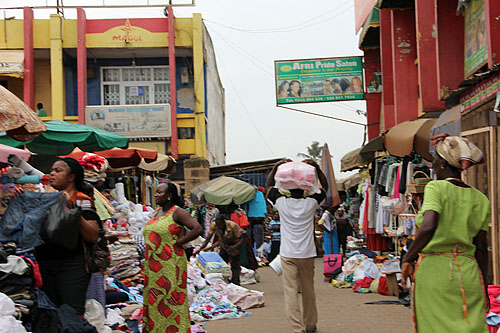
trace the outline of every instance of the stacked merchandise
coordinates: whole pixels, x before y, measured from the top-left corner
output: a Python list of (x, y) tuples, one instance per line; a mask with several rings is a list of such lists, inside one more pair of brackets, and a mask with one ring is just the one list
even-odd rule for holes
[(398, 276), (400, 272), (400, 263), (399, 258), (391, 256), (376, 256), (376, 254), (365, 248), (358, 251), (354, 251), (348, 254), (348, 258), (345, 262), (341, 273), (336, 276), (332, 281), (332, 286), (339, 288), (343, 288), (352, 287), (353, 291), (361, 294), (370, 293), (377, 293), (383, 295), (399, 296)]
[(197, 263), (200, 268), (205, 275), (209, 274), (218, 273), (224, 276), (228, 277), (230, 274), (230, 268), (228, 264), (222, 259), (218, 253), (214, 252), (201, 252), (198, 257)]

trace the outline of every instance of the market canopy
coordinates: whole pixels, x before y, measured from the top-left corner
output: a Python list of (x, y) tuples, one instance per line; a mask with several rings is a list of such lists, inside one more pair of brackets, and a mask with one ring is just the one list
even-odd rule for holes
[(228, 205), (233, 202), (239, 205), (254, 199), (257, 189), (245, 182), (232, 177), (222, 176), (204, 183), (192, 189), (190, 197), (193, 203), (200, 203), (204, 201), (218, 205)]
[[(145, 163), (149, 163), (157, 160), (158, 155), (157, 151), (146, 149), (130, 147), (125, 149), (118, 148), (114, 148), (107, 150), (97, 151), (94, 153), (107, 159), (111, 168), (118, 168), (131, 167), (138, 166), (143, 159)], [(71, 157), (77, 159), (79, 159), (84, 156), (87, 152), (82, 151), (78, 148), (75, 148), (72, 153), (61, 157)]]
[(110, 132), (89, 126), (61, 121), (56, 120), (47, 122), (47, 130), (37, 137), (26, 142), (20, 142), (6, 135), (0, 135), (0, 144), (4, 144), (13, 147), (22, 147), (24, 144), (32, 152), (43, 155), (51, 155), (56, 156), (69, 154), (77, 147), (84, 151), (90, 152), (110, 149), (115, 147), (122, 148), (127, 148), (129, 139), (123, 136)]
[(357, 173), (347, 178), (343, 179), (338, 182), (339, 183), (341, 184), (344, 190), (349, 190), (351, 187), (359, 185), (361, 182), (362, 184), (363, 179), (360, 173)]
[(361, 148), (360, 154), (363, 159), (366, 160), (370, 160), (374, 157), (376, 152), (381, 152), (385, 151), (384, 142), (383, 136), (379, 136), (371, 140), (365, 145)]
[(361, 155), (361, 151), (363, 147), (360, 147), (348, 153), (342, 157), (341, 162), (341, 171), (344, 172), (348, 171), (368, 165), (371, 159), (371, 158), (366, 159)]
[(0, 131), (6, 132), (4, 136), (12, 137), (20, 141), (27, 141), (36, 137), (42, 132), (46, 131), (47, 127), (34, 111), (15, 95), (4, 87), (0, 85)]
[[(436, 135), (445, 133), (454, 136), (459, 136), (461, 133), (461, 114), (459, 105), (443, 112), (439, 117), (431, 129), (430, 138), (431, 139)], [(434, 152), (434, 147), (430, 147), (430, 139), (429, 141), (429, 148), (430, 152)]]
[(367, 18), (364, 24), (360, 35), (359, 44), (359, 49), (366, 49), (370, 48), (379, 47), (380, 43), (379, 35), (380, 33), (380, 12), (379, 7), (377, 3)]
[(437, 119), (422, 118), (420, 119), (406, 121), (395, 126), (388, 130), (384, 137), (384, 145), (387, 151), (392, 155), (400, 157), (403, 157), (410, 154), (414, 151), (427, 160), (432, 160), (432, 156), (429, 151), (429, 140), (431, 129)]

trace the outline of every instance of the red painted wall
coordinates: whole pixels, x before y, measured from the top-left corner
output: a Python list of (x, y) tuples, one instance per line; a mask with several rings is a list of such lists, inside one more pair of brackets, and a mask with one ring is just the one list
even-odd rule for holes
[(445, 110), (444, 102), (440, 101), (440, 93), (437, 75), (438, 70), (437, 59), (437, 47), (435, 38), (437, 31), (437, 15), (436, 8), (438, 0), (420, 0), (415, 2), (416, 29), (418, 38), (417, 43), (419, 92), (423, 112)]
[(32, 8), (24, 7), (24, 23), (23, 21), (24, 29), (24, 72), (23, 91), (23, 95), (24, 103), (32, 109), (35, 107), (34, 102), (34, 57), (33, 34), (33, 20), (34, 16)]
[(408, 120), (416, 119), (418, 116), (418, 77), (417, 66), (415, 62), (417, 58), (415, 20), (415, 14), (413, 9), (405, 10), (392, 10), (392, 59), (394, 83), (395, 122), (398, 124)]
[[(380, 119), (381, 103), (382, 93), (366, 93), (365, 95), (367, 110), (367, 117), (368, 139), (370, 140), (376, 137), (380, 134)], [(364, 62), (363, 66), (365, 71), (365, 92), (373, 73), (381, 71), (380, 56), (380, 49), (364, 50)]]
[[(140, 27), (152, 32), (156, 33), (161, 32), (168, 32), (168, 25), (167, 21), (163, 18), (129, 18), (130, 25)], [(117, 26), (121, 26), (125, 25), (127, 19), (106, 19), (104, 20), (91, 20), (87, 21), (87, 25), (86, 30), (87, 33), (101, 33), (105, 32), (110, 29)]]
[(393, 77), (392, 54), (392, 16), (390, 10), (380, 10), (380, 51), (382, 75), (383, 89), (382, 95), (384, 112), (384, 128), (387, 129), (395, 125), (394, 100), (394, 84)]
[(488, 58), (488, 67), (491, 68), (495, 64), (500, 63), (500, 19), (499, 21), (500, 13), (500, 2), (497, 0), (485, 0), (486, 22), (487, 40), (489, 57)]

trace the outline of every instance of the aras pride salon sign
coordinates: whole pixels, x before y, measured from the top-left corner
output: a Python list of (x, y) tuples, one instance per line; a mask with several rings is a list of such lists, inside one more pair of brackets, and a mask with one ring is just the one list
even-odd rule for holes
[(364, 99), (363, 86), (363, 82), (362, 61), (361, 57), (346, 57), (344, 58), (328, 58), (296, 60), (275, 61), (275, 72), (276, 82), (277, 104), (311, 103), (316, 102), (343, 101)]

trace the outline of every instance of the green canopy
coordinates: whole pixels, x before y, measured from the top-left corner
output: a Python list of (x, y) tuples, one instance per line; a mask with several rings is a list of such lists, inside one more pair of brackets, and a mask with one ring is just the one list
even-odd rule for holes
[(380, 11), (377, 3), (370, 14), (364, 22), (362, 30), (359, 41), (359, 49), (366, 49), (379, 47), (380, 43), (379, 41), (380, 25)]
[(191, 193), (197, 195), (203, 193), (205, 200), (210, 203), (217, 205), (228, 205), (233, 202), (238, 205), (242, 204), (254, 199), (257, 189), (251, 185), (243, 181), (230, 177), (222, 176), (200, 185), (192, 190)]
[(52, 155), (56, 156), (69, 154), (77, 147), (84, 151), (97, 151), (110, 149), (115, 147), (122, 148), (127, 148), (129, 139), (121, 135), (110, 132), (89, 126), (61, 121), (56, 120), (46, 122), (47, 130), (34, 139), (26, 142), (21, 142), (9, 137), (5, 134), (0, 135), (0, 144), (18, 148), (24, 145), (32, 152), (43, 155)]

